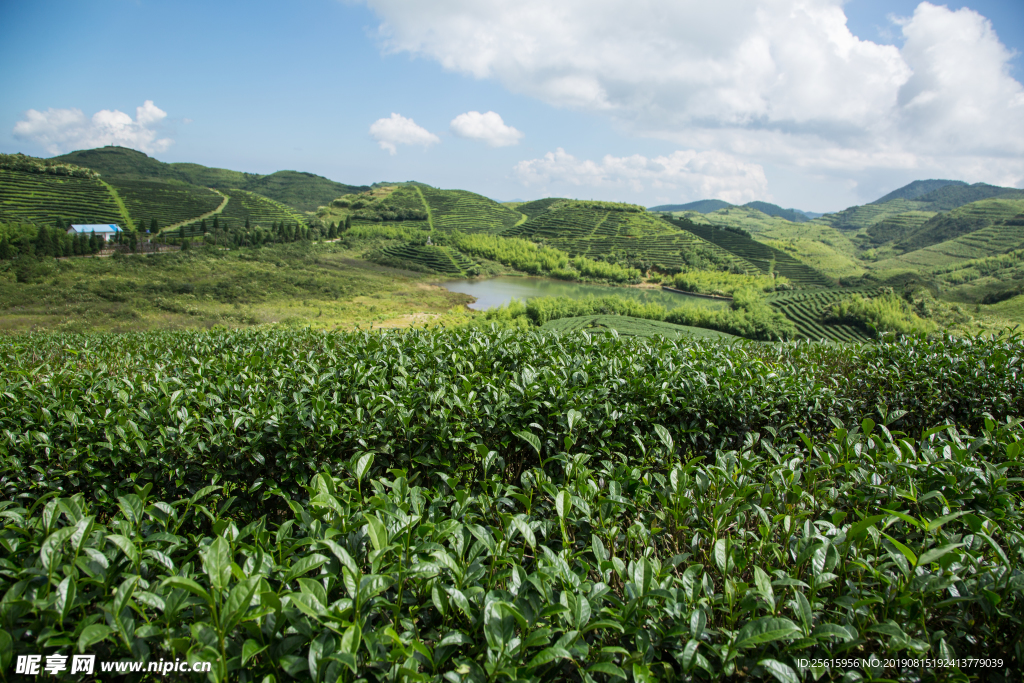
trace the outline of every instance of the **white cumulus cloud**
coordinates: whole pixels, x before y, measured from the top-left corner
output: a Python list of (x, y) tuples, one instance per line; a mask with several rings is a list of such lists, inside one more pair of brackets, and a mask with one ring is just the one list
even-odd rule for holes
[(459, 115), (451, 122), (450, 127), (453, 133), (461, 137), (485, 142), (492, 147), (499, 147), (516, 145), (523, 136), (522, 132), (513, 127), (506, 125), (500, 115), (495, 112), (491, 111), (482, 114), (477, 111), (471, 111)]
[(634, 134), (667, 140), (686, 148), (725, 151), (744, 159), (839, 175), (883, 169), (956, 170), (977, 172), (973, 179), (1014, 184), (1024, 178), (1024, 89), (1010, 72), (1011, 52), (1001, 43), (989, 20), (974, 11), (921, 2), (910, 17), (894, 19), (901, 45), (885, 45), (858, 38), (848, 28), (842, 0), (564, 0), (441, 0), (429, 4), (414, 0), (362, 0), (382, 18), (379, 33), (384, 50), (431, 58), (452, 71), (499, 82), (512, 92), (528, 95), (556, 106), (603, 113)]
[(680, 150), (669, 155), (650, 158), (637, 154), (625, 157), (605, 156), (599, 161), (578, 159), (559, 147), (555, 152), (549, 152), (540, 158), (519, 162), (514, 168), (514, 175), (526, 185), (555, 185), (563, 183), (579, 187), (606, 188), (627, 188), (636, 193), (644, 192), (647, 186), (660, 192), (669, 191), (680, 199), (718, 198), (733, 203), (741, 203), (769, 197), (767, 180), (763, 168), (759, 165), (742, 161), (730, 155), (713, 151)]
[(388, 151), (392, 155), (396, 154), (398, 144), (426, 146), (440, 142), (437, 136), (416, 124), (413, 119), (404, 117), (396, 113), (392, 113), (390, 118), (380, 118), (370, 126), (369, 133), (379, 144), (381, 148)]
[(101, 110), (88, 119), (80, 109), (49, 109), (43, 112), (32, 109), (25, 112), (23, 120), (17, 122), (13, 130), (15, 138), (40, 144), (51, 154), (110, 145), (127, 147), (150, 153), (166, 151), (173, 143), (172, 139), (160, 136), (156, 128), (168, 115), (148, 99), (143, 105), (136, 108), (136, 116), (134, 121), (130, 115), (118, 110)]

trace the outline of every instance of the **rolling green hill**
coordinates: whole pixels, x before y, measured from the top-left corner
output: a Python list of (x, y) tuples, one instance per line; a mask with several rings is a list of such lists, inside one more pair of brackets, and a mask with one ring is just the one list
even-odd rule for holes
[(258, 193), (303, 212), (312, 211), (342, 195), (367, 190), (368, 186), (354, 186), (336, 182), (310, 173), (291, 171), (280, 171), (267, 175), (255, 174), (204, 166), (192, 163), (163, 163), (139, 151), (109, 145), (102, 148), (72, 152), (53, 159), (92, 169), (100, 173), (104, 180), (174, 180), (194, 185), (224, 190), (241, 189)]

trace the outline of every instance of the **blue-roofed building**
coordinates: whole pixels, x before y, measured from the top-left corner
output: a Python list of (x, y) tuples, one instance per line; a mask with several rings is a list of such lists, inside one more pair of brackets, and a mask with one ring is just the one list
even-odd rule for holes
[(117, 224), (73, 224), (68, 228), (67, 233), (72, 234), (84, 234), (88, 235), (94, 233), (103, 240), (107, 241), (123, 231)]

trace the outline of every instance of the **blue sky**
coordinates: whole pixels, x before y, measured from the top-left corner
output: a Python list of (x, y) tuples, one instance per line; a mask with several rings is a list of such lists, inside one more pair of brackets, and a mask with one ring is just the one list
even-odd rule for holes
[(561, 196), (620, 200), (652, 205), (716, 197), (738, 202), (763, 199), (811, 211), (830, 211), (870, 200), (916, 178), (941, 177), (1024, 186), (1023, 4), (1017, 0), (982, 0), (944, 5), (900, 1), (772, 0), (673, 1), (565, 0), (554, 8), (539, 0), (442, 0), (426, 3), (409, 0), (171, 3), (152, 0), (2, 1), (0, 28), (0, 150), (42, 156), (111, 143), (136, 147), (163, 161), (186, 161), (245, 171), (305, 170), (351, 184), (416, 179), (439, 187), (468, 189), (500, 200)]

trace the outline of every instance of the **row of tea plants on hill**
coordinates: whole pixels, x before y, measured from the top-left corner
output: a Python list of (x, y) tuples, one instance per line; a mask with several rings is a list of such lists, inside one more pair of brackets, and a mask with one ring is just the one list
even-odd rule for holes
[[(212, 661), (214, 681), (589, 681), (714, 680), (729, 676), (781, 680), (1008, 680), (1024, 666), (1024, 526), (1022, 522), (1023, 348), (1020, 338), (892, 340), (868, 347), (679, 341), (462, 329), (454, 331), (376, 334), (265, 330), (108, 336), (28, 336), (4, 339), (0, 377), (0, 669), (10, 681), (16, 655), (94, 653), (101, 659)], [(828, 657), (848, 660), (842, 671), (818, 665)]]
[(712, 330), (760, 341), (791, 339), (797, 335), (797, 328), (784, 314), (772, 308), (754, 290), (738, 290), (727, 308), (712, 308), (696, 303), (684, 304), (668, 310), (657, 302), (645, 303), (636, 299), (613, 295), (605, 296), (568, 297), (564, 296), (532, 298), (525, 303), (514, 300), (502, 306), (489, 309), (474, 322), (478, 325), (494, 324), (527, 327), (531, 324), (539, 326), (554, 320), (593, 315), (620, 315)]

